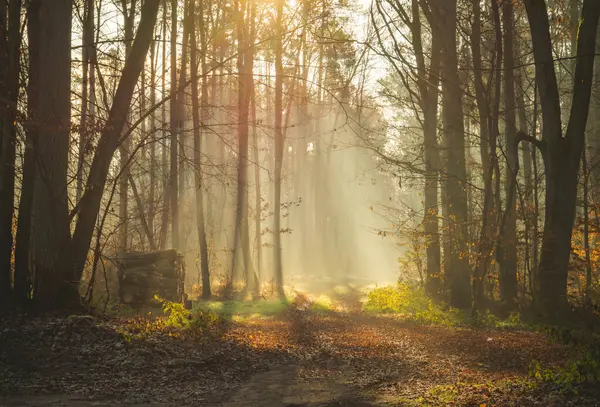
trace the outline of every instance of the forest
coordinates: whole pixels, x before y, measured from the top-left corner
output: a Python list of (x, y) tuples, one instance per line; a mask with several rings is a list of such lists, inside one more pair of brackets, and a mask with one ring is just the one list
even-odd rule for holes
[(600, 406), (600, 0), (0, 0), (0, 406), (197, 406), (240, 407), (427, 406)]

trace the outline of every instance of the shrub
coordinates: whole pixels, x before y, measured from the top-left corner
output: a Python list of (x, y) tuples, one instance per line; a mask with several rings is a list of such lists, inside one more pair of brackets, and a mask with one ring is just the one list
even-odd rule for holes
[(150, 312), (148, 316), (132, 318), (122, 329), (122, 333), (127, 340), (148, 338), (154, 335), (165, 335), (172, 337), (196, 340), (200, 340), (209, 333), (218, 331), (218, 328), (222, 325), (223, 321), (216, 313), (207, 311), (195, 312), (193, 313), (186, 309), (184, 304), (168, 301), (155, 296), (154, 300), (160, 302), (164, 316), (152, 317)]
[(400, 283), (395, 286), (380, 287), (374, 289), (368, 293), (367, 301), (364, 308), (369, 311), (388, 313), (403, 313), (414, 314), (420, 311), (427, 310), (432, 303), (430, 299), (425, 296), (423, 289), (413, 289), (408, 284)]
[(394, 286), (378, 287), (369, 292), (367, 298), (364, 309), (371, 312), (400, 314), (411, 319), (416, 322), (424, 324), (452, 326), (479, 326), (495, 328), (522, 328), (526, 327), (521, 320), (520, 313), (515, 313), (505, 320), (501, 320), (489, 311), (478, 312), (473, 316), (469, 310), (465, 311), (447, 306), (443, 303), (437, 303), (426, 296), (424, 290), (419, 287), (412, 287), (405, 283), (399, 283)]

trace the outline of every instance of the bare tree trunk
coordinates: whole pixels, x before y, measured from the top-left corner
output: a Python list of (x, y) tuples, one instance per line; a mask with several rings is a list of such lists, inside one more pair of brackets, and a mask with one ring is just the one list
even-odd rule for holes
[(39, 12), (30, 16), (33, 24), (37, 24), (39, 37), (35, 42), (40, 47), (29, 50), (34, 59), (39, 64), (32, 73), (38, 89), (35, 112), (37, 131), (35, 181), (32, 213), (33, 219), (33, 257), (36, 282), (35, 299), (38, 304), (48, 306), (78, 306), (78, 280), (69, 279), (68, 269), (71, 254), (68, 201), (67, 196), (67, 171), (69, 155), (69, 140), (71, 109), (70, 96), (71, 28), (72, 2), (68, 0), (59, 0), (51, 2), (37, 0), (39, 4), (31, 6)]
[[(187, 136), (184, 128), (185, 120), (186, 93), (180, 88), (177, 98), (178, 100), (177, 106), (178, 128), (178, 167), (177, 171), (178, 185), (178, 210), (181, 210), (182, 205), (185, 205), (186, 199), (185, 195), (186, 189), (186, 154)], [(187, 66), (189, 51), (189, 41), (190, 31), (188, 22), (190, 18), (189, 10), (190, 0), (184, 1), (183, 18), (183, 37), (181, 55), (181, 63), (179, 81), (180, 86), (186, 82), (187, 74)], [(179, 244), (179, 250), (185, 251), (186, 231), (185, 222), (181, 222), (178, 226), (179, 232), (178, 240)]]
[(591, 291), (593, 282), (592, 277), (592, 268), (589, 237), (589, 171), (587, 163), (587, 155), (584, 147), (582, 155), (583, 175), (583, 206), (584, 240), (585, 262), (586, 277), (585, 292), (585, 302), (587, 306), (591, 306)]
[(505, 128), (506, 136), (506, 193), (507, 201), (500, 232), (500, 243), (501, 253), (498, 257), (500, 261), (500, 272), (499, 279), (501, 300), (512, 305), (516, 299), (517, 291), (517, 272), (516, 197), (515, 191), (517, 179), (516, 174), (518, 163), (518, 149), (516, 149), (516, 114), (514, 80), (514, 55), (513, 42), (514, 36), (513, 31), (514, 27), (513, 10), (512, 2), (505, 0), (502, 4), (503, 9), (504, 75)]
[(275, 112), (275, 156), (274, 179), (274, 219), (273, 236), (274, 248), (274, 273), (276, 288), (279, 296), (283, 299), (285, 298), (283, 287), (282, 251), (281, 242), (281, 192), (282, 170), (284, 143), (285, 142), (282, 124), (283, 106), (282, 100), (283, 92), (282, 35), (283, 37), (283, 0), (276, 0), (275, 4), (276, 12), (275, 58), (276, 75), (275, 92), (275, 102), (274, 106)]
[[(149, 151), (150, 157), (149, 180), (148, 213), (148, 225), (154, 237), (155, 235), (156, 198), (157, 166), (156, 147), (157, 139), (156, 116), (156, 112), (153, 112), (150, 118), (150, 147)], [(155, 107), (156, 103), (156, 40), (153, 40), (151, 44), (150, 53), (151, 62), (150, 71), (150, 105)], [(154, 238), (153, 244), (157, 246), (156, 238)]]
[[(130, 142), (128, 137), (119, 145), (120, 163), (120, 169), (121, 175), (119, 181), (119, 219), (121, 223), (119, 231), (119, 252), (122, 254), (126, 252), (128, 247), (129, 229), (129, 217), (128, 204), (129, 180), (130, 171), (129, 162), (129, 152)], [(128, 5), (128, 0), (121, 0), (122, 11), (124, 20), (125, 50), (126, 58), (130, 55), (133, 38), (135, 11), (135, 8), (137, 0), (130, 0)], [(127, 113), (130, 114), (130, 108)]]
[[(482, 221), (472, 282), (473, 304), (475, 310), (483, 309), (485, 300), (484, 289), (484, 281), (488, 270), (489, 262), (493, 247), (493, 240), (495, 232), (495, 223), (493, 218), (494, 208), (494, 200), (493, 177), (496, 166), (496, 160), (497, 120), (492, 120), (492, 111), (497, 115), (497, 100), (492, 110), (490, 97), (486, 95), (486, 91), (483, 78), (483, 60), (481, 48), (481, 8), (479, 0), (472, 0), (474, 20), (471, 36), (471, 41), (476, 99), (480, 124), (480, 153), (482, 164), (484, 185), (483, 198)], [(499, 41), (497, 33), (495, 48), (493, 55), (496, 62), (495, 70), (488, 76), (488, 83), (495, 82), (495, 97), (499, 100), (500, 76), (500, 64), (502, 49), (501, 36)], [(495, 27), (495, 32), (499, 33), (499, 28)]]
[(262, 232), (261, 228), (262, 214), (262, 201), (261, 188), (259, 154), (257, 125), (256, 104), (256, 95), (253, 85), (252, 94), (252, 102), (251, 100), (253, 131), (252, 130), (254, 168), (255, 172), (255, 227), (255, 242), (257, 261), (257, 278), (259, 285), (261, 281), (263, 265), (262, 262)]
[(114, 153), (118, 149), (123, 127), (126, 123), (127, 113), (136, 83), (143, 68), (146, 56), (151, 43), (160, 0), (145, 0), (142, 8), (140, 21), (135, 40), (121, 76), (107, 122), (101, 133), (91, 166), (90, 171), (82, 199), (78, 204), (79, 214), (72, 241), (72, 249), (74, 257), (71, 280), (79, 282), (85, 265), (109, 170)]
[(470, 270), (467, 241), (468, 237), (465, 153), (464, 127), (462, 101), (462, 92), (458, 73), (457, 48), (456, 36), (457, 30), (456, 14), (457, 10), (457, 0), (445, 0), (438, 3), (438, 7), (441, 35), (443, 41), (442, 100), (442, 112), (446, 145), (448, 177), (447, 182), (447, 211), (449, 219), (449, 231), (452, 247), (451, 252), (444, 255), (449, 255), (450, 287), (450, 305), (459, 308), (469, 308), (471, 304), (470, 277)]
[(76, 203), (80, 199), (82, 194), (84, 173), (83, 167), (84, 165), (88, 134), (88, 126), (89, 118), (88, 114), (89, 100), (89, 79), (90, 73), (94, 71), (94, 66), (90, 70), (91, 58), (91, 48), (94, 41), (94, 0), (85, 0), (84, 7), (82, 45), (82, 93), (81, 98), (80, 133), (78, 151), (78, 157), (76, 195)]
[(178, 133), (180, 126), (177, 85), (177, 12), (178, 0), (171, 0), (171, 43), (170, 68), (171, 72), (170, 93), (171, 98), (170, 103), (170, 174), (169, 189), (171, 213), (171, 236), (172, 248), (179, 249), (179, 219), (178, 186), (177, 178), (178, 172), (178, 162), (177, 158), (178, 152)]
[(201, 89), (201, 100), (199, 100), (198, 89), (198, 62), (196, 38), (196, 30), (195, 1), (190, 2), (191, 26), (191, 52), (190, 56), (192, 81), (192, 109), (194, 136), (194, 155), (196, 219), (200, 253), (202, 284), (202, 298), (210, 298), (211, 292), (209, 264), (204, 211), (204, 199), (202, 165), (202, 139), (204, 132), (204, 128), (208, 119), (208, 90), (206, 56), (206, 31), (204, 20), (204, 0), (200, 0), (199, 5), (198, 30), (200, 34), (202, 80)]
[[(166, 108), (166, 104), (163, 104), (161, 111), (161, 121), (163, 129), (161, 132), (162, 136), (161, 159), (161, 167), (163, 176), (162, 183), (162, 193), (163, 197), (160, 242), (161, 251), (165, 249), (167, 244), (167, 238), (169, 222), (170, 202), (169, 186), (170, 178), (169, 170), (167, 172), (168, 162), (167, 146), (168, 132), (165, 130), (167, 121)], [(166, 82), (167, 71), (166, 68), (167, 62), (166, 55), (167, 33), (167, 16), (168, 0), (162, 0), (163, 13), (162, 14), (162, 63), (161, 90), (163, 99), (167, 93)]]
[[(531, 235), (533, 242), (536, 242), (537, 229), (534, 225), (536, 214), (534, 214), (534, 201), (533, 197), (534, 191), (533, 178), (532, 151), (534, 151), (529, 143), (522, 143), (523, 167), (523, 173), (525, 182), (523, 215), (525, 226), (525, 234), (528, 241)], [(515, 85), (517, 89), (517, 103), (519, 127), (519, 131), (525, 134), (529, 134), (529, 129), (525, 106), (524, 91), (521, 71), (520, 69), (515, 72)], [(536, 243), (526, 244), (525, 251), (525, 270), (528, 282), (530, 283), (533, 275), (533, 270), (537, 264), (537, 256), (532, 255), (537, 251), (533, 247)], [(518, 41), (514, 35), (515, 55), (519, 55), (518, 48)], [(531, 137), (535, 137), (534, 133)]]
[(248, 214), (248, 168), (249, 164), (248, 157), (248, 119), (250, 95), (250, 90), (253, 85), (253, 52), (249, 42), (249, 31), (244, 22), (245, 10), (247, 6), (247, 2), (243, 0), (238, 3), (239, 20), (237, 22), (239, 90), (238, 99), (238, 166), (237, 195), (234, 249), (232, 265), (232, 273), (236, 273), (236, 261), (238, 257), (238, 251), (241, 247), (245, 268), (246, 290), (256, 288), (253, 280), (254, 272), (249, 249)]
[(429, 21), (432, 28), (431, 57), (428, 72), (426, 72), (421, 30), (420, 11), (417, 0), (412, 0), (413, 23), (412, 27), (413, 46), (415, 50), (419, 72), (418, 84), (421, 97), (421, 108), (423, 112), (424, 154), (426, 177), (424, 203), (425, 214), (423, 222), (426, 241), (427, 271), (426, 292), (435, 297), (441, 295), (441, 252), (439, 230), (438, 190), (440, 170), (440, 157), (437, 136), (437, 129), (440, 71), (441, 43), (438, 29), (435, 25), (435, 21)]
[(0, 105), (0, 305), (11, 296), (11, 260), (13, 245), (13, 227), (15, 184), (15, 164), (17, 139), (16, 125), (19, 82), (21, 38), (20, 26), (21, 0), (10, 0), (0, 7), (0, 97), (2, 101)]

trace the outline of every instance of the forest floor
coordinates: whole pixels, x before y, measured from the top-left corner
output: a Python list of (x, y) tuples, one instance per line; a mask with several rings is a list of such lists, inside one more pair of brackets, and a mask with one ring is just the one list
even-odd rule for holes
[(327, 310), (316, 311), (305, 296), (272, 316), (246, 316), (223, 323), (213, 332), (198, 338), (180, 337), (175, 330), (139, 335), (141, 324), (152, 325), (151, 318), (45, 317), (21, 319), (16, 317), (0, 320), (0, 406), (72, 406), (151, 405), (236, 407), (431, 406), (600, 406), (600, 394), (591, 392), (565, 393), (546, 385), (535, 384), (528, 374), (529, 365), (535, 360), (545, 367), (563, 365), (572, 357), (571, 350), (538, 333), (529, 332), (419, 325), (398, 317), (375, 316), (361, 312), (359, 300), (351, 297), (340, 299)]

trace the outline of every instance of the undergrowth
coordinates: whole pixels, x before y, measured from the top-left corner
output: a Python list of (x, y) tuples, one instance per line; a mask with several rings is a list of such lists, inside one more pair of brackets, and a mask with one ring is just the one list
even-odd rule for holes
[(470, 310), (462, 310), (450, 307), (443, 303), (437, 303), (428, 297), (422, 288), (414, 287), (404, 283), (399, 283), (394, 286), (378, 287), (369, 292), (363, 309), (368, 312), (398, 314), (414, 322), (431, 325), (440, 325), (452, 327), (463, 326), (479, 326), (483, 327), (507, 329), (526, 328), (526, 324), (522, 322), (519, 313), (513, 313), (506, 319), (500, 319), (489, 311), (479, 312), (474, 315)]
[(144, 339), (157, 335), (166, 335), (173, 338), (193, 340), (200, 340), (208, 336), (213, 333), (218, 332), (225, 322), (217, 313), (205, 310), (197, 310), (192, 312), (186, 309), (182, 303), (172, 302), (156, 297), (155, 301), (160, 303), (163, 315), (159, 316), (152, 316), (150, 312), (147, 315), (135, 317), (128, 320), (126, 324), (121, 328), (121, 332), (126, 340)]
[(552, 329), (548, 333), (564, 344), (573, 348), (578, 355), (574, 360), (570, 362), (565, 366), (548, 368), (541, 365), (539, 361), (535, 360), (530, 364), (529, 371), (530, 376), (543, 383), (550, 384), (555, 388), (562, 392), (578, 394), (583, 389), (593, 389), (600, 390), (600, 334), (594, 332), (588, 331), (561, 329)]
[(224, 318), (229, 319), (237, 319), (270, 318), (279, 315), (286, 309), (288, 305), (285, 301), (275, 300), (259, 300), (248, 302), (237, 300), (230, 300), (226, 301), (202, 301), (194, 302), (193, 307), (193, 313), (200, 313), (207, 312), (220, 315)]
[[(542, 385), (559, 392), (577, 393), (583, 390), (600, 388), (600, 333), (591, 330), (571, 329), (523, 322), (519, 313), (513, 313), (506, 319), (501, 319), (488, 311), (474, 315), (470, 312), (449, 307), (442, 303), (437, 303), (427, 297), (422, 289), (400, 283), (394, 286), (376, 288), (369, 292), (364, 307), (365, 311), (377, 313), (391, 313), (401, 315), (408, 320), (423, 324), (456, 327), (472, 326), (499, 329), (526, 329), (541, 332), (570, 347), (577, 356), (567, 365), (560, 367), (545, 367), (538, 360), (531, 361), (529, 372), (532, 382), (527, 385)], [(429, 401), (436, 400), (432, 403), (422, 405), (436, 405), (447, 397), (454, 398), (457, 388), (438, 389), (430, 395)]]

